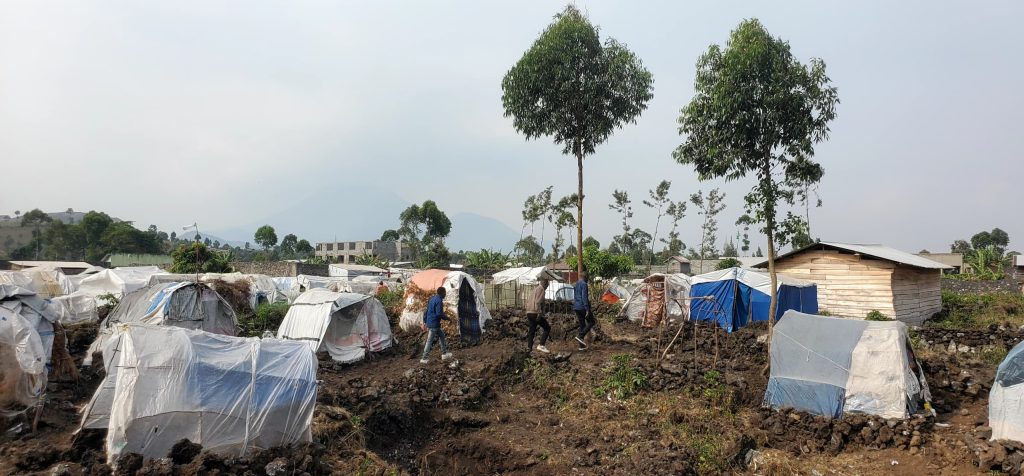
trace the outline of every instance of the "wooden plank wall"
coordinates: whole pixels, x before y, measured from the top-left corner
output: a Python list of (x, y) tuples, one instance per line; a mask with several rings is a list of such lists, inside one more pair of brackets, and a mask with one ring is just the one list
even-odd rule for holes
[(940, 271), (916, 268), (905, 266), (898, 266), (893, 276), (893, 289), (895, 300), (896, 318), (911, 325), (920, 325), (926, 320), (941, 310), (941, 278)]
[(865, 317), (871, 310), (877, 310), (887, 316), (892, 317), (896, 314), (892, 284), (893, 273), (896, 267), (893, 263), (881, 260), (866, 259), (832, 250), (811, 250), (788, 258), (776, 263), (776, 270), (788, 276), (813, 282), (818, 285), (819, 310), (824, 310), (836, 316)]

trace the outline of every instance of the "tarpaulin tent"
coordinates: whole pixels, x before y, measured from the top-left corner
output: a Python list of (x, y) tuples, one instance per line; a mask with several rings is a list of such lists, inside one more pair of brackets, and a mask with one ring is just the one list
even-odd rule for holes
[(458, 332), (462, 338), (477, 341), (491, 316), (485, 304), (482, 286), (470, 275), (463, 272), (432, 269), (415, 274), (411, 277), (406, 288), (404, 309), (400, 318), (400, 326), (407, 331), (419, 328), (422, 323), (428, 298), (440, 287), (446, 287), (447, 293), (444, 301), (446, 313), (456, 318)]
[(94, 321), (98, 319), (98, 311), (96, 301), (93, 296), (76, 291), (68, 295), (52, 298), (51, 302), (60, 322), (64, 324), (71, 324), (79, 322)]
[(196, 329), (223, 335), (236, 335), (238, 327), (236, 315), (228, 302), (205, 283), (178, 282), (156, 284), (125, 295), (119, 303), (101, 323), (98, 337), (87, 352), (83, 365), (91, 365), (92, 353), (103, 350), (105, 339), (109, 336), (116, 325), (124, 323), (142, 323)]
[(15, 403), (28, 406), (41, 402), (46, 388), (54, 338), (54, 324), (57, 320), (57, 316), (45, 300), (32, 291), (2, 283), (0, 287), (0, 409), (6, 408)]
[(513, 282), (523, 285), (529, 286), (538, 284), (540, 279), (544, 278), (549, 281), (561, 281), (561, 277), (555, 273), (542, 266), (543, 267), (520, 267), (507, 269), (493, 274), (492, 279), (493, 284), (498, 285)]
[(995, 380), (990, 391), (989, 400), (989, 425), (992, 429), (991, 440), (997, 440), (1004, 439), (1024, 442), (1024, 341), (1014, 346), (997, 368)]
[(15, 286), (33, 292), (43, 298), (49, 298), (66, 295), (75, 291), (75, 284), (59, 269), (38, 267), (15, 271), (0, 271), (0, 284)]
[(643, 327), (651, 328), (658, 325), (666, 318), (670, 319), (688, 317), (689, 306), (684, 300), (690, 295), (690, 277), (682, 273), (672, 274), (666, 274), (656, 273), (644, 279), (642, 284), (630, 294), (628, 299), (619, 313), (632, 321), (640, 321)]
[(271, 277), (279, 293), (283, 295), (289, 303), (293, 302), (301, 293), (300, 285), (295, 277)]
[[(175, 443), (183, 439), (202, 445), (204, 450), (227, 456), (244, 456), (252, 450), (311, 441), (311, 424), (317, 389), (317, 360), (306, 344), (290, 340), (231, 337), (175, 327), (129, 324), (119, 326), (104, 352), (105, 366), (117, 375), (113, 388), (101, 387), (86, 408), (83, 423), (94, 420), (92, 412), (108, 413), (106, 444), (108, 461), (112, 463), (125, 453), (138, 453), (145, 457), (164, 457)], [(109, 400), (97, 398), (103, 392), (111, 393)], [(107, 409), (96, 404), (100, 401), (108, 401)]]
[(574, 287), (567, 283), (551, 281), (545, 291), (545, 299), (553, 301), (573, 301), (574, 297)]
[(110, 294), (119, 299), (132, 292), (149, 286), (152, 276), (166, 273), (156, 266), (144, 266), (142, 267), (132, 267), (108, 269), (99, 272), (85, 278), (79, 283), (78, 289), (80, 293), (87, 294), (96, 298), (103, 295)]
[(375, 266), (350, 264), (330, 264), (328, 268), (328, 275), (331, 277), (337, 277), (351, 279), (361, 276), (381, 277), (387, 275), (387, 270)]
[(249, 288), (249, 306), (254, 309), (261, 303), (288, 302), (288, 297), (278, 288), (274, 279), (262, 274), (245, 274), (237, 272), (233, 273), (212, 273), (190, 274), (158, 274), (150, 277), (149, 285), (173, 282), (182, 282), (191, 281), (195, 282), (198, 276), (199, 282), (210, 283), (220, 280), (229, 283), (245, 283)]
[(545, 267), (517, 267), (504, 270), (493, 274), (488, 290), (491, 306), (523, 308), (530, 299), (534, 289), (539, 283), (541, 279), (548, 281), (548, 288), (562, 280), (560, 275), (549, 270)]
[(788, 407), (834, 418), (840, 417), (844, 412), (873, 414), (886, 418), (904, 418), (918, 409), (919, 403), (930, 401), (930, 393), (922, 370), (913, 353), (905, 324), (897, 321), (872, 321), (811, 315), (789, 310), (773, 328), (772, 335), (770, 376), (763, 404), (775, 408)]
[[(738, 329), (751, 322), (768, 321), (771, 286), (770, 276), (766, 273), (734, 267), (690, 277), (691, 295), (690, 312), (692, 320), (717, 322), (720, 327), (730, 332)], [(776, 318), (781, 317), (786, 310), (793, 310), (813, 314), (817, 313), (818, 309), (816, 284), (778, 275), (778, 297)]]
[(383, 306), (377, 299), (363, 294), (333, 292), (323, 289), (312, 289), (299, 296), (288, 310), (277, 332), (277, 338), (305, 341), (316, 352), (327, 351), (335, 361), (346, 363), (362, 360), (368, 352), (377, 352), (388, 348), (394, 343), (388, 319)]

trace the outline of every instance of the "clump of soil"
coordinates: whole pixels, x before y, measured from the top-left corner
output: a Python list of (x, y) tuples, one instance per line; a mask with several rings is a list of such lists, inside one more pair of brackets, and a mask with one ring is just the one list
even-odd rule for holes
[(819, 453), (837, 454), (849, 445), (858, 445), (872, 449), (893, 448), (908, 449), (918, 447), (925, 443), (933, 427), (932, 419), (919, 414), (907, 419), (885, 419), (876, 416), (849, 414), (840, 419), (832, 419), (789, 409), (772, 410), (763, 408), (759, 414), (759, 428), (765, 431), (766, 447), (786, 450), (795, 455)]

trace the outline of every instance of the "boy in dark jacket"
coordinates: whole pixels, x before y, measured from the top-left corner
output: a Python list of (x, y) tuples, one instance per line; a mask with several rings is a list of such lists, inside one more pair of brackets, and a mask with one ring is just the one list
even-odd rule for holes
[(428, 355), (432, 347), (435, 337), (439, 340), (442, 360), (447, 360), (451, 358), (452, 354), (447, 352), (445, 335), (440, 326), (442, 320), (450, 320), (444, 313), (443, 302), (446, 292), (445, 287), (439, 287), (435, 295), (429, 299), (424, 317), (424, 325), (428, 331), (425, 346), (421, 357), (420, 364), (429, 364)]
[(579, 279), (574, 286), (574, 302), (573, 309), (577, 317), (579, 326), (579, 331), (576, 340), (578, 343), (580, 352), (588, 347), (584, 339), (596, 323), (596, 320), (593, 315), (589, 298), (588, 273), (583, 271)]

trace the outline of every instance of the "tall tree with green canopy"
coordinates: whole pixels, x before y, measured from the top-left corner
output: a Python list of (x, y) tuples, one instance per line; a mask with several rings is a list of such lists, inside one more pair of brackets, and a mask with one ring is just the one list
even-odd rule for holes
[(298, 241), (297, 235), (291, 234), (287, 234), (281, 239), (280, 246), (280, 251), (283, 256), (288, 257), (293, 257), (296, 252), (296, 248)]
[[(678, 120), (680, 134), (685, 136), (685, 142), (674, 151), (674, 158), (683, 165), (693, 165), (701, 180), (724, 177), (728, 181), (754, 174), (758, 181), (744, 200), (752, 223), (758, 223), (766, 236), (771, 290), (769, 322), (773, 323), (777, 304), (777, 278), (774, 261), (777, 247), (787, 241), (786, 231), (796, 227), (782, 225), (777, 215), (780, 201), (793, 205), (796, 192), (794, 184), (805, 186), (819, 182), (824, 170), (813, 160), (815, 144), (827, 139), (830, 122), (835, 118), (839, 95), (826, 74), (824, 61), (813, 59), (805, 65), (792, 56), (788, 42), (772, 36), (757, 19), (743, 21), (731, 34), (725, 46), (713, 45), (698, 59), (695, 84), (696, 94), (690, 103), (684, 107)], [(800, 219), (790, 213), (788, 220)]]
[[(574, 6), (568, 5), (552, 22), (505, 76), (502, 82), (502, 100), (506, 117), (511, 116), (515, 128), (529, 139), (551, 136), (556, 144), (563, 144), (563, 153), (576, 156), (578, 173), (577, 210), (577, 251), (583, 253), (583, 158), (595, 152), (596, 146), (606, 141), (616, 129), (627, 123), (634, 123), (652, 96), (652, 76), (636, 55), (615, 39), (606, 38), (602, 44), (597, 28)], [(578, 259), (577, 271), (582, 273), (584, 260)]]
[(269, 225), (263, 225), (257, 229), (254, 235), (254, 241), (266, 251), (275, 246), (278, 242), (278, 238), (273, 227)]
[(423, 252), (429, 251), (439, 259), (447, 257), (447, 251), (442, 242), (450, 233), (452, 224), (446, 214), (431, 200), (426, 200), (420, 205), (412, 204), (400, 214), (400, 227), (397, 231), (403, 240), (407, 241), (417, 257)]

